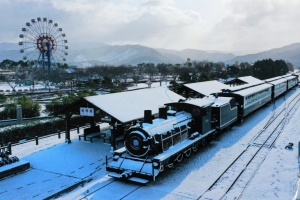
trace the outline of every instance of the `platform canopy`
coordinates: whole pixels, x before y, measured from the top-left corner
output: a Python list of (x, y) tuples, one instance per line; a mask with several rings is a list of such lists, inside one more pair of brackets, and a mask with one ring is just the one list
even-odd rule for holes
[(205, 82), (198, 82), (196, 83), (184, 84), (185, 88), (186, 87), (203, 95), (203, 96), (207, 96), (212, 94), (221, 92), (223, 88), (224, 89), (228, 89), (231, 87), (218, 81), (207, 81)]
[(161, 108), (166, 103), (173, 102), (177, 102), (181, 99), (185, 99), (185, 98), (171, 91), (166, 87), (159, 87), (155, 88), (151, 88), (131, 91), (101, 95), (85, 97), (84, 99), (98, 108), (102, 110), (109, 115), (113, 117), (122, 123), (124, 123), (143, 118), (144, 116), (144, 110), (151, 110), (153, 114), (157, 114), (160, 106)]

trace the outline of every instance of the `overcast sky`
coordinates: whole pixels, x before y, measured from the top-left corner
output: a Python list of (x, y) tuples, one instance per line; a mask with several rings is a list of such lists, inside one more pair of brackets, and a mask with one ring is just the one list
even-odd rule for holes
[(22, 32), (21, 28), (32, 19), (38, 17), (51, 19), (59, 25), (67, 36), (70, 48), (75, 43), (88, 44), (92, 43), (121, 44), (139, 44), (157, 48), (175, 49), (179, 50), (189, 48), (204, 50), (212, 50), (256, 52), (284, 46), (293, 43), (300, 42), (300, 0), (0, 0), (0, 42), (20, 42), (19, 36)]

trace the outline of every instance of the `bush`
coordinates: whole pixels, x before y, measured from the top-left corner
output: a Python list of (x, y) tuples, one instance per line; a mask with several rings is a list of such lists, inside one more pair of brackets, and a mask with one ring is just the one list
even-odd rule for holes
[(21, 105), (22, 107), (22, 117), (25, 118), (38, 117), (40, 114), (40, 110), (41, 108), (38, 102), (33, 102), (33, 100), (25, 95), (22, 95), (21, 98), (20, 98), (15, 101), (11, 103), (4, 104), (4, 109), (1, 113), (0, 111), (0, 119), (15, 119), (16, 117), (16, 109), (17, 105)]

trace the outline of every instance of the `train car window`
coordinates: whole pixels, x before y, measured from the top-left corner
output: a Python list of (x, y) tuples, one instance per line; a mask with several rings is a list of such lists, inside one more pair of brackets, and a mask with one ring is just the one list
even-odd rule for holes
[(180, 131), (179, 127), (176, 127), (175, 129), (175, 133), (181, 132)]

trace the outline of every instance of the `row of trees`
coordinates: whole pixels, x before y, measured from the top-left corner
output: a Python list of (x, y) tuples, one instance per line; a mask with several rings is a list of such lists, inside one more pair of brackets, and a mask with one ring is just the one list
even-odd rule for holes
[(127, 78), (132, 78), (136, 84), (146, 74), (150, 80), (155, 76), (158, 76), (164, 79), (168, 76), (173, 78), (174, 81), (179, 80), (183, 82), (197, 82), (221, 79), (227, 79), (231, 77), (253, 76), (259, 79), (265, 79), (285, 74), (289, 71), (293, 71), (293, 65), (282, 60), (278, 60), (274, 61), (270, 59), (260, 61), (256, 61), (253, 65), (246, 62), (243, 62), (238, 65), (226, 65), (221, 62), (216, 63), (205, 61), (188, 61), (183, 64), (164, 64), (164, 63), (155, 65), (150, 63), (145, 63), (134, 66), (126, 66), (124, 65), (116, 67), (110, 66), (96, 66), (88, 68), (81, 73), (84, 74), (91, 79), (102, 79), (102, 85), (108, 87), (114, 84), (109, 80), (113, 80), (114, 83), (119, 83), (123, 78), (123, 82), (126, 82)]
[[(260, 79), (264, 79), (284, 74), (289, 71), (293, 71), (293, 67), (291, 63), (287, 63), (282, 60), (276, 60), (268, 59), (255, 62), (253, 65), (243, 61), (241, 64), (227, 65), (223, 62), (195, 61), (188, 59), (186, 63), (178, 64), (169, 64), (161, 63), (156, 65), (152, 63), (142, 63), (135, 66), (127, 65), (114, 66), (110, 65), (95, 66), (77, 70), (71, 73), (66, 71), (67, 65), (62, 65), (61, 67), (53, 68), (49, 74), (45, 73), (45, 69), (38, 68), (34, 68), (26, 62), (22, 61), (16, 62), (8, 60), (5, 60), (0, 63), (0, 69), (10, 69), (17, 68), (18, 75), (25, 73), (30, 74), (34, 84), (35, 81), (45, 81), (49, 79), (55, 84), (75, 81), (82, 84), (78, 86), (89, 87), (94, 89), (100, 86), (110, 88), (123, 82), (125, 84), (129, 77), (136, 83), (142, 80), (147, 74), (147, 79), (152, 80), (156, 75), (163, 79), (167, 77), (172, 77), (174, 81), (179, 80), (183, 82), (197, 82), (220, 79), (226, 79), (230, 77), (253, 76)], [(83, 82), (87, 82), (87, 84), (82, 85)]]

